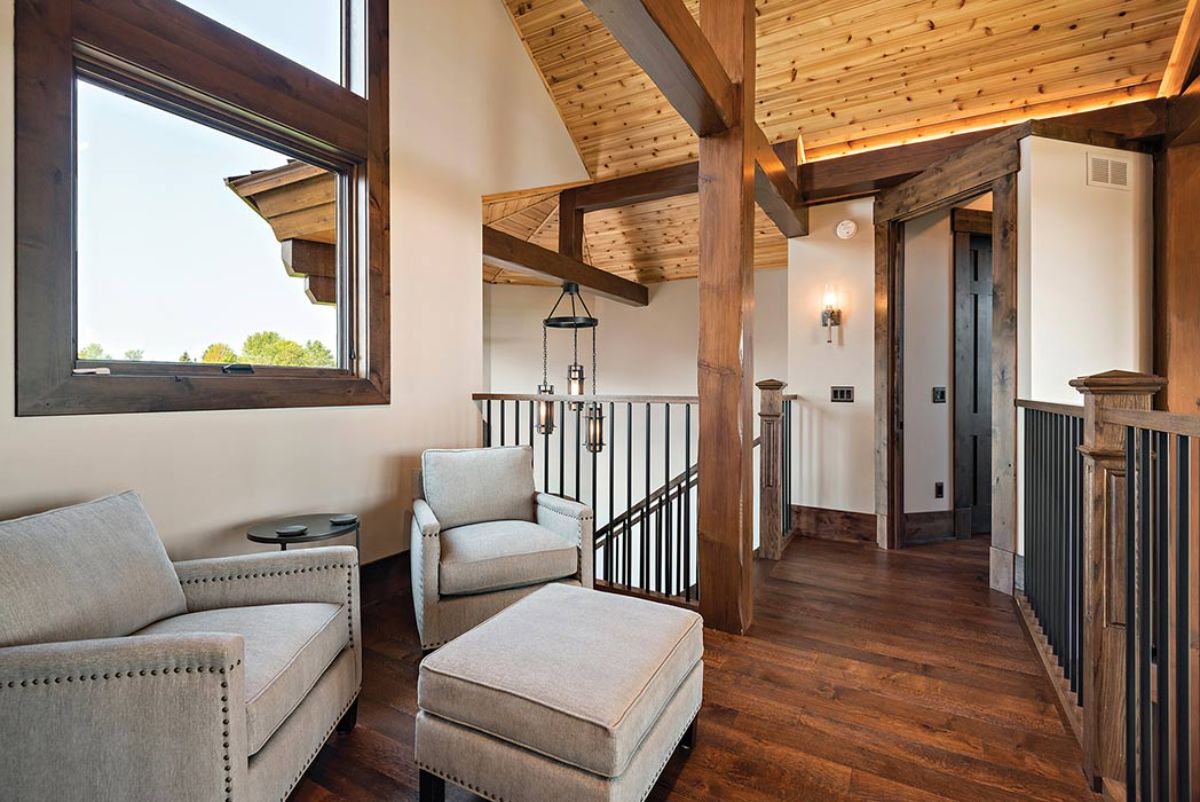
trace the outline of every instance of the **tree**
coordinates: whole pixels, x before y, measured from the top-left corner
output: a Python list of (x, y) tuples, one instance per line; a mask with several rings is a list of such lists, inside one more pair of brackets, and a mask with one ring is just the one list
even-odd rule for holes
[(190, 363), (195, 361), (189, 354), (187, 351), (184, 351), (178, 359), (177, 361), (183, 363)]
[(310, 340), (305, 343), (304, 350), (304, 365), (310, 367), (334, 367), (336, 363), (333, 355), (329, 349), (321, 342), (316, 340)]
[(208, 346), (203, 353), (201, 358), (201, 362), (208, 363), (222, 363), (226, 364), (238, 362), (239, 360), (237, 353), (228, 345), (224, 343), (215, 343)]
[(301, 346), (298, 342), (288, 339), (273, 331), (263, 331), (248, 336), (243, 345), (241, 356), (243, 362), (260, 365), (293, 366), (311, 366), (314, 361), (323, 365), (332, 364), (332, 357), (322, 344), (310, 341), (309, 346)]
[(130, 361), (143, 361), (144, 353), (143, 349), (130, 349), (124, 352), (124, 359)]
[(100, 344), (94, 342), (87, 345), (78, 351), (78, 359), (92, 361), (100, 361), (112, 359)]

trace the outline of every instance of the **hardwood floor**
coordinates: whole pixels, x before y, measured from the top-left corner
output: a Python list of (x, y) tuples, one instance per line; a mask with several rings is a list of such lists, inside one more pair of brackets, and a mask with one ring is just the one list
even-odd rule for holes
[[(956, 541), (886, 553), (864, 545), (797, 539), (779, 563), (758, 563), (755, 625), (742, 639), (706, 629), (705, 696), (695, 751), (672, 758), (651, 800), (749, 802), (772, 800), (930, 802), (1091, 801), (1081, 770), (1079, 748), (1058, 716), (1052, 690), (1024, 638), (1009, 598), (988, 590), (987, 540)], [(364, 614), (364, 681), (357, 728), (348, 735), (334, 735), (291, 798), (293, 802), (344, 800), (417, 800), (417, 773), (411, 758), (416, 675), (420, 656), (408, 594), (366, 607)], [(447, 799), (459, 802), (479, 799), (460, 789), (448, 789)]]

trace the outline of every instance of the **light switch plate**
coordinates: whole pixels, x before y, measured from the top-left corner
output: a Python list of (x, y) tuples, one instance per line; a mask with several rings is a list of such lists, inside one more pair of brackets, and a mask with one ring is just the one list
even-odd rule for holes
[(943, 386), (936, 386), (932, 388), (932, 403), (937, 404), (943, 404), (947, 403), (947, 388)]
[(832, 403), (854, 403), (854, 386), (832, 386), (830, 398)]

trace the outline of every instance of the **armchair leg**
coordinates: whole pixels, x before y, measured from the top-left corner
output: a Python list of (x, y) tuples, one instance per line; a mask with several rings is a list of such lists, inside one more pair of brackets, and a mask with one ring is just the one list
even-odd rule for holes
[(694, 718), (686, 730), (680, 743), (681, 747), (686, 750), (690, 750), (694, 748), (696, 740), (697, 720)]
[(353, 730), (356, 725), (358, 701), (356, 698), (355, 700), (343, 716), (336, 727), (337, 733), (347, 733)]
[(419, 773), (419, 802), (445, 802), (445, 781), (441, 778), (428, 772), (421, 770)]

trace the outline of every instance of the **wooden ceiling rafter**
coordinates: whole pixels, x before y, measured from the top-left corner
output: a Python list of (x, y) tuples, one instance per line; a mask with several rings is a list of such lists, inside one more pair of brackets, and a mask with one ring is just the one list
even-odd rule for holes
[(1159, 97), (1175, 97), (1181, 94), (1185, 88), (1196, 75), (1198, 55), (1200, 55), (1200, 0), (1189, 0), (1164, 73), (1159, 92)]

